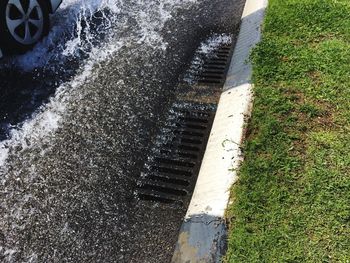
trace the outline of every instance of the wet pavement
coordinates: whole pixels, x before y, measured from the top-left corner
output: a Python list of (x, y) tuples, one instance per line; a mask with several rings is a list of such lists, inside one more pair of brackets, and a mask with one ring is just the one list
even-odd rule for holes
[[(3, 68), (0, 74), (2, 92), (0, 109), (3, 141), (1, 147), (2, 161), (0, 183), (0, 262), (170, 262), (178, 233), (186, 208), (138, 201), (133, 193), (148, 153), (163, 122), (167, 111), (177, 96), (177, 85), (189, 67), (195, 51), (200, 43), (215, 33), (234, 33), (238, 26), (244, 0), (202, 1), (180, 1), (172, 7), (171, 1), (165, 1), (166, 16), (159, 21), (159, 1), (150, 1), (146, 8), (136, 1), (125, 1), (125, 9), (117, 12), (116, 19), (122, 22), (105, 26), (104, 15), (99, 13), (97, 17), (111, 38), (99, 35), (99, 41), (106, 41), (106, 45), (89, 47), (86, 55), (71, 58), (62, 65), (60, 56), (53, 58), (58, 67), (36, 67), (25, 72), (19, 68), (16, 75), (11, 67)], [(110, 55), (100, 56), (104, 49), (115, 49)], [(94, 19), (83, 20), (86, 28)], [(132, 17), (127, 16), (133, 9), (137, 9)], [(91, 55), (103, 58), (91, 60)]]

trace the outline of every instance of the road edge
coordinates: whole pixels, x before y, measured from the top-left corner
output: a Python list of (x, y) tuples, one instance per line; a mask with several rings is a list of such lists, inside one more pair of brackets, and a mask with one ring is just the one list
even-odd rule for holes
[(249, 56), (252, 49), (261, 40), (261, 28), (268, 0), (247, 0), (242, 14), (240, 30), (231, 63), (226, 80), (206, 149), (193, 195), (180, 231), (174, 254), (171, 263), (190, 262), (219, 262), (226, 249), (226, 231), (225, 213), (229, 200), (231, 187), (238, 180), (237, 171), (243, 159), (241, 149), (247, 117), (250, 115), (253, 97), (252, 90), (252, 67), (249, 61)]

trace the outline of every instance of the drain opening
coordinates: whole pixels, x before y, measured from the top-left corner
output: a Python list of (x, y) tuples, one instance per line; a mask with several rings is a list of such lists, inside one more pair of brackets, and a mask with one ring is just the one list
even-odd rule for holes
[(179, 147), (178, 148), (182, 150), (194, 152), (198, 152), (201, 150), (197, 147), (192, 146), (181, 144), (177, 146)]
[(176, 204), (183, 203), (190, 198), (193, 190), (203, 154), (206, 146), (214, 116), (214, 107), (211, 105), (201, 105), (193, 103), (179, 107), (179, 105), (171, 109), (168, 120), (163, 131), (164, 134), (160, 134), (159, 138), (163, 138), (163, 142), (157, 143), (152, 156), (146, 164), (142, 176), (137, 184), (136, 194), (140, 200)]
[(180, 120), (188, 122), (202, 123), (206, 123), (204, 124), (208, 123), (208, 119), (195, 118), (191, 117), (193, 118), (189, 117), (179, 117)]
[(197, 81), (199, 82), (197, 83), (202, 84), (221, 84), (221, 81), (208, 79), (201, 79)]
[(155, 175), (148, 175), (148, 178), (152, 180), (160, 181), (168, 183), (177, 184), (177, 185), (186, 186), (186, 187), (190, 185), (190, 183), (187, 179), (189, 178), (181, 178), (180, 176), (176, 176), (172, 175), (173, 176), (157, 174)]
[(153, 184), (151, 182), (147, 183), (146, 183), (140, 187), (142, 187), (142, 189), (149, 190), (153, 190), (166, 194), (171, 194), (177, 196), (186, 196), (187, 194), (188, 193), (184, 190), (177, 189), (171, 186), (169, 186)]
[(200, 148), (187, 145), (179, 144), (173, 143), (175, 144), (165, 144), (164, 147), (168, 149), (169, 149), (173, 150), (172, 149), (176, 148), (182, 151), (182, 152), (189, 153), (193, 153), (195, 154), (199, 152), (199, 149)]
[(223, 75), (222, 71), (215, 69), (206, 69), (208, 70), (204, 70), (202, 74), (203, 75), (216, 75), (223, 76), (224, 74)]
[(177, 150), (167, 150), (163, 149), (159, 152), (165, 156), (173, 156), (178, 158), (178, 157), (182, 158), (187, 159), (197, 160), (198, 159), (198, 155), (191, 153), (186, 152)]
[(190, 110), (192, 111), (190, 112), (187, 110), (176, 107), (175, 106), (174, 111), (185, 116), (192, 116), (201, 117), (210, 118), (211, 114), (212, 113), (208, 113), (205, 111)]
[(198, 137), (202, 138), (204, 135), (205, 134), (197, 132), (182, 130), (176, 130), (175, 129), (174, 134), (179, 135), (189, 136)]
[(203, 78), (211, 78), (218, 79), (222, 79), (223, 74), (222, 76), (222, 74), (208, 73), (204, 73), (200, 76)]
[[(183, 126), (185, 127), (196, 130), (206, 130), (206, 126), (199, 125), (188, 123), (187, 123)], [(182, 124), (178, 124), (179, 127), (184, 127), (180, 125)]]
[(157, 162), (161, 163), (166, 164), (183, 167), (189, 167), (191, 168), (195, 166), (196, 165), (192, 162), (188, 162), (175, 160), (165, 158), (161, 158), (157, 157), (156, 159), (155, 157), (156, 162)]
[(181, 143), (185, 143), (189, 144), (200, 145), (203, 143), (201, 140), (190, 139), (184, 138), (182, 138), (180, 139)]
[(207, 70), (210, 69), (208, 70), (213, 69), (220, 70), (222, 73), (224, 69), (225, 70), (226, 66), (225, 68), (225, 65), (220, 65), (216, 63), (208, 62), (202, 67)]
[(182, 201), (177, 199), (176, 197), (174, 198), (169, 197), (169, 195), (163, 195), (159, 193), (143, 191), (139, 190), (139, 191), (137, 194), (138, 196), (141, 200), (158, 202), (168, 204), (177, 204), (181, 206), (183, 205), (183, 203)]
[(224, 83), (226, 74), (228, 69), (228, 64), (230, 63), (232, 52), (232, 46), (230, 45), (222, 44), (211, 56), (204, 60), (203, 70), (199, 72), (197, 76), (197, 81), (199, 85), (221, 85)]
[(192, 176), (192, 173), (190, 171), (186, 171), (172, 168), (168, 167), (163, 167), (159, 165), (160, 166), (152, 166), (151, 169), (152, 171), (157, 172), (165, 173), (169, 174), (182, 175), (190, 177)]

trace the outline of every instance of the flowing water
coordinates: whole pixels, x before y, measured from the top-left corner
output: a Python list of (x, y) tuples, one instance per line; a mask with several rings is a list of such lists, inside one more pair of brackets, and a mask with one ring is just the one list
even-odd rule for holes
[(164, 113), (174, 101), (178, 80), (182, 78), (197, 49), (202, 41), (213, 35), (216, 40), (221, 34), (233, 34), (238, 25), (244, 1), (182, 0), (64, 0), (58, 12), (51, 17), (52, 27), (49, 35), (31, 51), (26, 54), (4, 59), (0, 66), (0, 216), (0, 262), (168, 262), (173, 251), (177, 233), (186, 208), (170, 208), (165, 206), (140, 204), (133, 194), (134, 187), (151, 145), (163, 121)]

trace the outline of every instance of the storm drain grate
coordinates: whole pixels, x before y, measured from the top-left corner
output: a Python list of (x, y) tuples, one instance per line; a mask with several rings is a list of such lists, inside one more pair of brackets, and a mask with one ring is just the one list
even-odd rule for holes
[(150, 155), (151, 156), (146, 163), (140, 178), (137, 184), (136, 195), (142, 200), (154, 201), (158, 202), (183, 205), (189, 201), (191, 197), (197, 178), (202, 159), (210, 132), (215, 113), (215, 106), (208, 104), (183, 103), (174, 105), (170, 111), (165, 127), (157, 138), (157, 142)]
[(190, 99), (193, 102), (187, 102), (177, 103), (172, 106), (164, 126), (156, 140), (155, 146), (151, 151), (138, 181), (135, 193), (140, 200), (149, 201), (187, 206), (190, 201), (194, 189), (214, 118), (218, 99), (217, 95), (223, 86), (233, 51), (233, 47), (231, 43), (221, 43), (208, 53), (200, 49), (197, 53), (192, 65), (189, 71), (194, 81), (187, 82), (190, 86), (185, 85), (186, 89), (179, 100), (181, 101)]
[(198, 84), (203, 85), (223, 85), (225, 81), (228, 68), (232, 55), (233, 49), (232, 44), (221, 44), (218, 48), (213, 51), (208, 57), (204, 58), (204, 63), (198, 75), (196, 76)]

